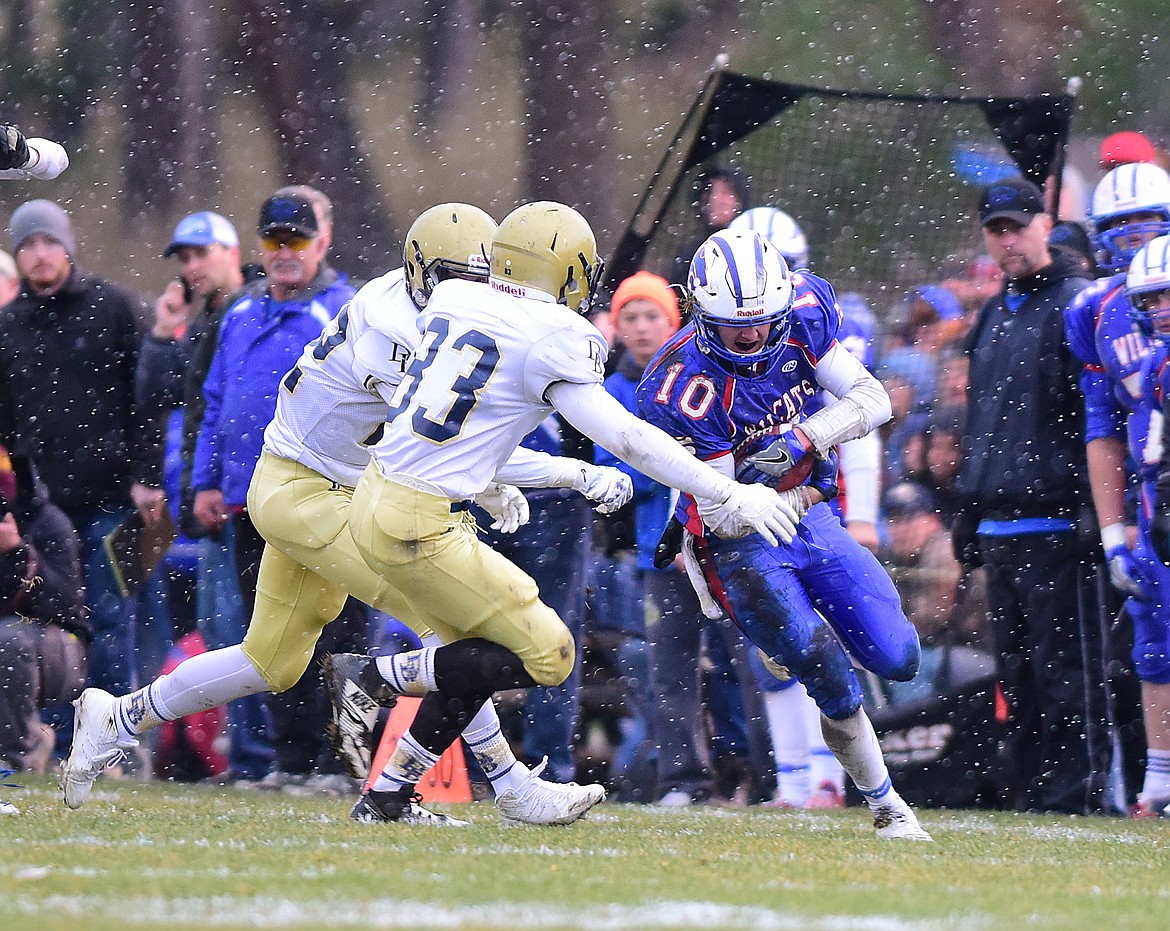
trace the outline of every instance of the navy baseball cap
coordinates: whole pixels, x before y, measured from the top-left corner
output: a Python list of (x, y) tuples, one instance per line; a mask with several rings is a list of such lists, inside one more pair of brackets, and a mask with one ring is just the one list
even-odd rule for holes
[(293, 195), (274, 195), (266, 200), (261, 207), (257, 233), (262, 237), (278, 231), (286, 231), (308, 239), (314, 238), (318, 232), (316, 215), (309, 201), (301, 197)]
[(1043, 193), (1035, 184), (1021, 177), (1012, 177), (995, 182), (983, 190), (980, 201), (979, 213), (981, 226), (985, 226), (996, 220), (1008, 219), (1022, 226), (1028, 226), (1036, 216), (1045, 212)]
[(897, 519), (915, 516), (920, 513), (935, 513), (937, 509), (935, 499), (930, 489), (914, 481), (904, 481), (895, 485), (884, 495), (883, 510), (887, 519)]

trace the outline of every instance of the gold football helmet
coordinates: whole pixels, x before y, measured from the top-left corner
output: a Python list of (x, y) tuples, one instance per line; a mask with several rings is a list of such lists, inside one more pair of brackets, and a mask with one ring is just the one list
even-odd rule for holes
[(536, 289), (551, 295), (560, 303), (582, 314), (588, 313), (595, 290), (602, 276), (603, 262), (598, 258), (595, 237), (587, 221), (573, 208), (549, 200), (525, 204), (511, 212), (499, 225), (491, 247), (490, 275), (501, 282)]
[(485, 281), (487, 274), (487, 252), (496, 231), (496, 224), (486, 212), (472, 205), (460, 203), (445, 203), (431, 207), (418, 216), (408, 231), (403, 250), (403, 261), (410, 298), (420, 310), (425, 306), (436, 283), (450, 275)]

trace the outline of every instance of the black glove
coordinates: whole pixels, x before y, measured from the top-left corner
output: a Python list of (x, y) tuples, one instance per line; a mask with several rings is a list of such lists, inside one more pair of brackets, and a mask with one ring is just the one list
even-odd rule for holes
[(29, 161), (30, 155), (25, 137), (21, 131), (14, 126), (7, 124), (0, 124), (0, 170), (19, 169), (25, 167)]
[(962, 510), (956, 515), (952, 528), (952, 543), (954, 554), (956, 559), (964, 569), (974, 569), (983, 565), (980, 550), (977, 530), (981, 519), (977, 512), (970, 510)]
[(681, 551), (684, 530), (684, 526), (676, 517), (672, 516), (665, 528), (656, 547), (652, 564), (659, 569), (664, 569), (670, 566), (675, 558)]
[(218, 538), (218, 533), (211, 535), (195, 516), (194, 511), (194, 501), (195, 491), (187, 485), (181, 491), (178, 522), (180, 531), (187, 537), (191, 539), (200, 539), (206, 537)]
[(1153, 548), (1160, 561), (1165, 565), (1170, 566), (1170, 505), (1159, 502), (1156, 506), (1151, 520), (1150, 535)]

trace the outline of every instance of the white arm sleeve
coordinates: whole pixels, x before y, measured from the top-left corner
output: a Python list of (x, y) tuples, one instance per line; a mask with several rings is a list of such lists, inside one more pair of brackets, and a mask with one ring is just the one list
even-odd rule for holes
[(26, 139), (30, 154), (29, 163), (27, 167), (0, 171), (0, 178), (27, 180), (52, 180), (62, 173), (68, 166), (69, 162), (65, 149), (58, 143), (45, 139), (35, 137)]
[(890, 399), (881, 383), (860, 364), (840, 343), (836, 343), (816, 366), (818, 384), (839, 399), (799, 423), (799, 428), (808, 437), (820, 458), (825, 458), (833, 446), (865, 435), (891, 418), (892, 412)]
[(719, 503), (725, 502), (732, 491), (733, 481), (692, 456), (685, 448), (662, 430), (634, 416), (598, 383), (588, 384), (557, 382), (549, 386), (546, 392), (547, 399), (572, 425), (616, 456), (659, 483)]
[(524, 487), (572, 488), (579, 470), (586, 464), (579, 460), (565, 457), (555, 457), (546, 453), (519, 446), (496, 472), (494, 481)]
[(881, 441), (877, 431), (872, 431), (867, 435), (842, 444), (839, 449), (840, 471), (844, 478), (847, 496), (846, 523), (856, 521), (877, 524), (880, 493), (880, 479)]

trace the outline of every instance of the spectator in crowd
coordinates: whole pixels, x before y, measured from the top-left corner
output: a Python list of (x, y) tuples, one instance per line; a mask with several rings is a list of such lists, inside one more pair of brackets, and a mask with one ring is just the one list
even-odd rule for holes
[(946, 277), (941, 284), (955, 296), (963, 309), (964, 319), (964, 326), (968, 327), (985, 303), (1001, 290), (1003, 282), (1003, 275), (997, 263), (986, 255), (982, 255), (964, 264), (957, 274)]
[(986, 304), (969, 337), (970, 370), (963, 464), (958, 485), (964, 503), (953, 531), (956, 558), (963, 564), (986, 563), (999, 678), (1008, 710), (1008, 746), (1014, 804), (1019, 810), (1086, 813), (1102, 811), (1104, 783), (1109, 771), (1109, 751), (1102, 727), (1104, 696), (1099, 625), (1081, 616), (1090, 566), (1078, 544), (1077, 521), (1088, 512), (1082, 400), (1077, 382), (1081, 369), (1064, 338), (1063, 311), (1073, 296), (1088, 284), (1071, 260), (1048, 249), (1051, 224), (1040, 189), (1027, 180), (1009, 177), (982, 190), (979, 213), (985, 247), (1003, 270), (1007, 283), (1002, 293)]
[[(143, 344), (137, 376), (138, 401), (148, 410), (163, 412), (155, 420), (161, 425), (172, 411), (182, 419), (180, 494), (178, 522), (184, 534), (197, 538), (196, 587), (196, 621), (207, 649), (219, 649), (242, 641), (248, 623), (235, 562), (234, 531), (230, 521), (211, 534), (194, 518), (191, 479), (195, 447), (206, 406), (203, 387), (214, 353), (224, 313), (241, 295), (247, 279), (259, 277), (252, 268), (242, 268), (238, 235), (233, 225), (222, 215), (205, 210), (183, 218), (176, 227), (163, 258), (176, 258), (179, 273), (156, 300), (154, 325)], [(273, 757), (266, 707), (261, 696), (244, 696), (228, 706), (229, 768), (216, 776), (222, 782), (254, 782), (267, 776)]]
[(901, 595), (905, 612), (917, 630), (924, 647), (968, 642), (969, 632), (957, 630), (952, 623), (962, 571), (953, 554), (950, 535), (939, 514), (936, 501), (929, 488), (912, 481), (905, 481), (894, 486), (884, 494), (882, 510), (886, 524), (888, 545), (881, 555)]
[(0, 307), (9, 303), (20, 293), (20, 277), (14, 260), (9, 253), (0, 250)]
[(825, 741), (865, 797), (879, 837), (929, 841), (912, 810), (893, 789), (874, 729), (862, 706), (861, 690), (852, 661), (883, 677), (907, 682), (916, 675), (921, 655), (916, 631), (902, 613), (895, 588), (873, 554), (850, 537), (826, 503), (836, 492), (836, 446), (866, 433), (890, 416), (889, 400), (878, 382), (836, 339), (840, 316), (830, 283), (804, 272), (793, 277), (773, 247), (753, 231), (726, 231), (711, 236), (694, 256), (688, 281), (695, 329), (679, 332), (656, 356), (637, 390), (641, 415), (691, 443), (696, 457), (773, 491), (794, 510), (794, 531), (778, 544), (726, 519), (703, 502), (681, 497), (675, 515), (686, 526), (681, 550), (707, 616), (725, 611), (782, 675), (796, 675), (817, 702)]
[(15, 126), (8, 124), (0, 124), (0, 179), (31, 180), (52, 180), (62, 173), (69, 165), (67, 153), (61, 145), (46, 139), (26, 136)]
[(750, 202), (750, 187), (747, 177), (738, 169), (726, 164), (713, 164), (702, 171), (696, 182), (697, 199), (695, 205), (698, 215), (699, 234), (679, 252), (668, 270), (667, 279), (672, 283), (682, 283), (686, 281), (691, 260), (698, 246), (712, 233), (726, 227), (736, 217), (748, 209)]
[(878, 430), (883, 450), (883, 466), (882, 487), (889, 487), (904, 479), (907, 471), (912, 471), (920, 460), (920, 450), (916, 448), (911, 450), (912, 455), (907, 462), (907, 446), (919, 446), (928, 419), (926, 414), (920, 410), (911, 383), (903, 375), (891, 372), (882, 372), (880, 380), (890, 399), (893, 413), (891, 419)]
[[(1170, 232), (1170, 175), (1150, 163), (1130, 163), (1111, 170), (1098, 185), (1092, 200), (1092, 222), (1102, 266), (1112, 273), (1076, 296), (1065, 313), (1066, 335), (1075, 354), (1084, 364), (1081, 381), (1085, 404), (1088, 473), (1109, 576), (1132, 624), (1132, 642), (1125, 643), (1141, 686), (1148, 748), (1145, 783), (1133, 810), (1138, 814), (1153, 815), (1170, 800), (1170, 725), (1163, 717), (1170, 705), (1170, 641), (1166, 635), (1170, 606), (1161, 604), (1161, 564), (1149, 557), (1147, 512), (1144, 504), (1138, 505), (1136, 527), (1126, 514), (1131, 464), (1135, 464), (1145, 495), (1152, 495), (1158, 459), (1157, 439), (1162, 429), (1156, 399), (1143, 397), (1147, 385), (1141, 374), (1157, 334), (1151, 317), (1137, 312), (1127, 292), (1127, 271), (1144, 245)], [(1117, 615), (1117, 599), (1113, 600), (1108, 621)], [(1122, 632), (1113, 628), (1112, 640)], [(1138, 266), (1138, 278), (1147, 266)]]
[[(264, 544), (246, 511), (247, 490), (262, 447), (264, 431), (274, 412), (283, 377), (294, 367), (305, 345), (315, 340), (355, 292), (323, 261), (327, 243), (321, 236), (316, 213), (307, 199), (293, 195), (272, 195), (261, 207), (257, 230), (266, 276), (226, 311), (204, 387), (206, 406), (195, 452), (193, 473), (194, 515), (208, 532), (219, 532), (229, 520), (234, 530), (236, 565), (247, 618), (254, 612), (256, 579)], [(329, 712), (315, 663), (297, 686), (267, 699), (273, 722), (275, 770), (265, 778), (272, 788), (305, 781), (306, 777), (335, 775), (339, 772), (324, 737)], [(367, 621), (363, 610), (351, 602), (318, 649), (322, 652), (365, 645)]]
[(12, 457), (0, 446), (0, 671), (0, 769), (45, 772), (54, 742), (52, 732), (39, 723), (38, 711), (49, 703), (70, 701), (80, 693), (86, 678), (86, 657), (92, 631), (85, 614), (78, 537), (67, 517), (51, 501), (29, 458), (18, 456)]
[(907, 295), (903, 304), (900, 321), (881, 353), (878, 370), (884, 374), (892, 372), (902, 375), (913, 386), (916, 410), (928, 410), (936, 395), (936, 371), (940, 351), (960, 335), (964, 327), (962, 307), (951, 291), (939, 285), (926, 285), (915, 289)]
[(151, 442), (154, 435), (135, 398), (135, 376), (140, 344), (138, 321), (146, 316), (140, 300), (128, 291), (83, 271), (76, 263), (77, 244), (69, 217), (59, 206), (46, 200), (34, 200), (19, 206), (10, 219), (9, 232), (21, 279), (21, 294), (0, 312), (0, 344), (6, 349), (0, 362), (0, 439), (14, 454), (31, 458), (47, 486), (51, 500), (63, 510), (79, 533), (87, 603), (94, 632), (89, 658), (89, 683), (121, 691), (131, 689), (134, 679), (134, 620), (106, 558), (102, 540), (134, 506), (147, 524), (153, 526), (165, 506), (159, 458)]
[(965, 412), (964, 408), (939, 408), (929, 418), (922, 436), (923, 441), (920, 468), (907, 472), (906, 479), (920, 483), (931, 492), (937, 510), (945, 524), (949, 525), (960, 511), (961, 497), (955, 487), (962, 462), (962, 445)]
[(1080, 266), (1080, 270), (1084, 277), (1094, 278), (1098, 276), (1099, 270), (1097, 264), (1096, 253), (1088, 232), (1080, 222), (1064, 220), (1054, 224), (1049, 240), (1050, 248), (1062, 250)]
[[(747, 657), (740, 634), (728, 625), (705, 618), (681, 565), (654, 566), (654, 553), (672, 512), (673, 492), (602, 449), (597, 449), (597, 463), (621, 468), (634, 482), (635, 555), (644, 592), (646, 651), (649, 660), (650, 720), (648, 728), (657, 742), (657, 797), (662, 805), (679, 806), (702, 802), (721, 794), (725, 799), (756, 800), (766, 780), (764, 754), (768, 739), (758, 723), (762, 718), (760, 699), (748, 670)], [(614, 295), (610, 308), (614, 330), (625, 349), (617, 371), (605, 380), (606, 390), (632, 412), (636, 411), (636, 389), (647, 364), (681, 324), (677, 298), (663, 278), (643, 270), (621, 282)], [(703, 673), (704, 641), (712, 667), (707, 678), (709, 702), (704, 702)], [(710, 712), (713, 742), (708, 740), (706, 713)]]

